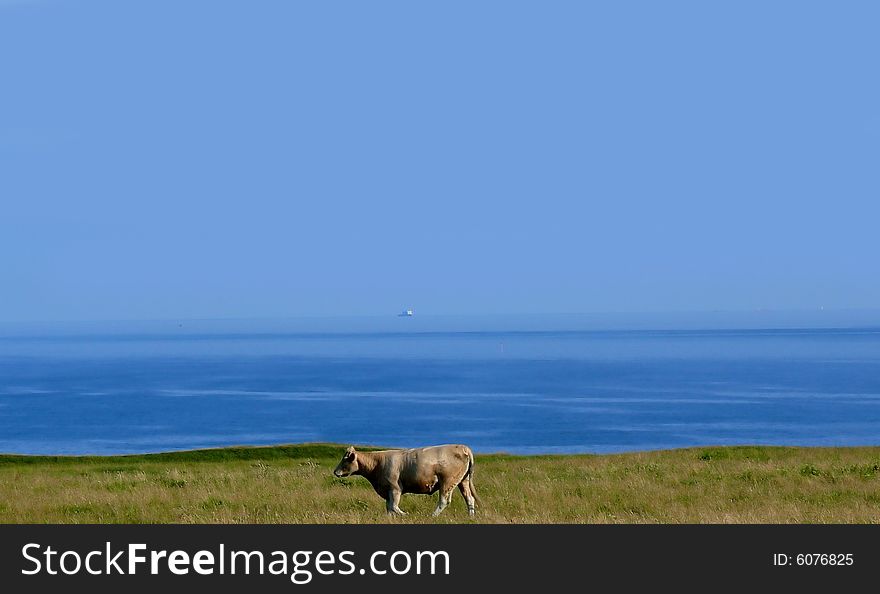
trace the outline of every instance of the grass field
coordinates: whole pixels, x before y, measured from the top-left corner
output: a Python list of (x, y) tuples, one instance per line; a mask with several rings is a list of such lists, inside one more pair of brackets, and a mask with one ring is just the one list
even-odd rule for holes
[[(482, 502), (474, 522), (504, 523), (874, 523), (880, 521), (880, 448), (815, 448), (725, 447), (595, 456), (535, 456), (483, 455), (476, 458), (475, 483)], [(0, 523), (469, 523), (463, 500), (457, 490), (452, 504), (438, 519), (430, 517), (437, 496), (405, 495), (400, 505), (409, 514), (401, 519), (385, 516), (384, 504), (362, 477), (339, 479), (330, 474), (344, 448), (324, 443), (260, 448), (234, 448), (120, 457), (48, 457), (0, 456)]]

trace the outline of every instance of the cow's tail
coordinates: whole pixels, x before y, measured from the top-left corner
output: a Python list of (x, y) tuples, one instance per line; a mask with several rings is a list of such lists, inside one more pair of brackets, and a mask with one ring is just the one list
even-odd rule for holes
[(468, 458), (468, 468), (465, 477), (469, 482), (471, 495), (473, 495), (477, 503), (479, 503), (481, 507), (483, 503), (476, 491), (474, 481), (474, 469), (475, 465), (474, 456), (472, 451), (469, 447), (467, 450)]

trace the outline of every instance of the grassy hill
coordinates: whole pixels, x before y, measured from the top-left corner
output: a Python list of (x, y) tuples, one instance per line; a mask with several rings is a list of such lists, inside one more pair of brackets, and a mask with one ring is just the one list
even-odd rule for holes
[[(509, 523), (828, 523), (880, 522), (880, 448), (822, 448), (722, 447), (611, 455), (533, 456), (477, 455), (475, 482), (483, 504), (478, 510), (476, 522)], [(337, 479), (330, 474), (344, 448), (329, 444), (307, 444), (271, 447), (242, 447), (133, 456), (83, 457), (0, 456), (0, 523), (392, 523), (470, 522), (459, 492), (440, 518), (430, 517), (437, 496), (405, 495), (400, 506), (410, 514), (403, 518), (388, 518), (383, 503), (363, 477)]]

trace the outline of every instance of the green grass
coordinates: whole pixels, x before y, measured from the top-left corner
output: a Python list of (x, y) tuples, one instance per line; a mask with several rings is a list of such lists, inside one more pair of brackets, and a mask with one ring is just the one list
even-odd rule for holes
[[(475, 522), (514, 523), (873, 523), (880, 521), (880, 448), (713, 447), (615, 455), (515, 456), (500, 454), (476, 456), (475, 484), (482, 501)], [(242, 447), (133, 456), (87, 457), (0, 456), (0, 523), (470, 523), (461, 495), (456, 492), (452, 505), (438, 518), (430, 517), (437, 496), (405, 495), (400, 506), (410, 514), (403, 518), (387, 518), (383, 503), (361, 476), (338, 480), (331, 472), (345, 448), (328, 443), (252, 448)]]

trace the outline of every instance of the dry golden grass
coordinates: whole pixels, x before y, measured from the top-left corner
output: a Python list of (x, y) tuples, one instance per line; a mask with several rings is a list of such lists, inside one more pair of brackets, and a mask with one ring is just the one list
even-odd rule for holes
[[(478, 507), (477, 522), (500, 523), (873, 523), (880, 520), (880, 448), (807, 448), (735, 447), (693, 449), (601, 456), (477, 456), (475, 482), (483, 504)], [(0, 523), (470, 523), (460, 493), (439, 519), (430, 517), (437, 497), (405, 495), (400, 506), (410, 514), (403, 518), (387, 518), (383, 503), (363, 478), (337, 479), (330, 474), (344, 448), (320, 444), (269, 448), (237, 448), (127, 457), (56, 458), (0, 456)]]

